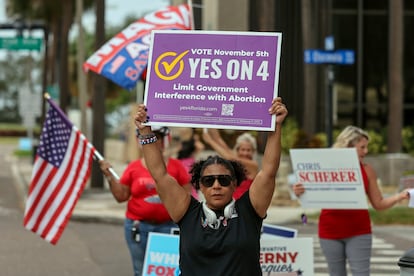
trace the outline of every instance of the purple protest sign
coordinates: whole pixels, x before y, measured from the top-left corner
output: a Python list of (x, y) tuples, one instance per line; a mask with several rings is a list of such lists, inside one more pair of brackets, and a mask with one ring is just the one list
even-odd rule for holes
[(278, 82), (280, 63), (281, 33), (190, 31), (153, 31), (151, 41), (146, 88), (144, 102), (148, 109), (149, 123), (153, 125), (250, 130), (274, 130), (275, 116), (270, 116), (268, 110), (273, 98), (277, 97)]

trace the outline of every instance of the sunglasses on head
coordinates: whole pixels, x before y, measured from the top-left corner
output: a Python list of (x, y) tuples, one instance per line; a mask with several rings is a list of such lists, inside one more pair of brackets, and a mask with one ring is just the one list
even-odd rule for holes
[(226, 187), (230, 185), (233, 179), (233, 177), (229, 175), (208, 175), (206, 176), (202, 176), (200, 180), (200, 182), (203, 186), (208, 187), (212, 187), (214, 184), (217, 179), (219, 183), (219, 184), (224, 187)]

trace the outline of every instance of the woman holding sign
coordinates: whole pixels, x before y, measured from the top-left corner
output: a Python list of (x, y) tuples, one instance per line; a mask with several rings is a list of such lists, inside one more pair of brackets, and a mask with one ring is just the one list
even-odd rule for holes
[[(339, 210), (327, 209), (323, 209), (320, 214), (318, 226), (318, 233), (321, 247), (328, 264), (329, 275), (333, 275), (342, 276), (347, 275), (346, 264), (347, 259), (353, 276), (370, 276), (370, 262), (372, 243), (372, 233), (370, 217), (367, 209), (345, 209)], [(387, 198), (383, 197), (377, 182), (377, 176), (375, 171), (372, 166), (364, 162), (364, 158), (368, 152), (369, 134), (356, 126), (347, 126), (338, 136), (333, 146), (335, 148), (355, 147), (359, 158), (364, 187), (369, 200), (373, 208), (377, 210), (383, 210), (391, 207), (402, 200), (410, 198), (407, 190)], [(306, 191), (302, 183), (296, 183), (293, 187), (294, 193), (299, 197)]]
[(282, 124), (288, 112), (281, 99), (277, 98), (273, 100), (269, 110), (269, 116), (276, 116), (276, 129), (268, 133), (262, 168), (255, 177), (249, 190), (238, 200), (233, 200), (233, 194), (237, 187), (245, 177), (244, 169), (240, 163), (217, 156), (211, 156), (194, 164), (191, 171), (192, 177), (191, 182), (194, 187), (199, 188), (205, 198), (205, 202), (198, 202), (168, 174), (160, 151), (153, 143), (154, 137), (149, 126), (143, 125), (147, 122), (147, 113), (144, 105), (139, 105), (135, 118), (135, 123), (142, 135), (143, 152), (148, 168), (156, 182), (158, 192), (171, 217), (180, 226), (180, 267), (181, 275), (262, 275), (259, 258), (260, 254), (260, 239), (262, 223), (272, 199), (275, 186), (275, 180), (281, 156), (281, 130)]

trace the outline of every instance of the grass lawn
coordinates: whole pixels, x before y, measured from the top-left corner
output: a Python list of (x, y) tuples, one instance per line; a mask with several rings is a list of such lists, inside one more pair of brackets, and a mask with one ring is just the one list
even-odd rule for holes
[(369, 210), (371, 218), (373, 223), (377, 225), (397, 224), (408, 225), (414, 225), (414, 209), (406, 206), (397, 206), (383, 211), (378, 211), (371, 209)]
[(0, 136), (0, 143), (5, 144), (16, 144), (17, 146), (19, 139), (19, 137), (4, 137)]
[[(376, 225), (414, 225), (414, 209), (407, 207), (407, 203), (403, 205), (399, 205), (389, 209), (381, 211), (378, 211), (371, 208), (369, 210), (370, 216), (373, 224)], [(308, 218), (317, 221), (319, 217), (319, 212), (315, 213), (307, 214)]]
[[(5, 144), (16, 145), (17, 148), (19, 141), (19, 139), (22, 137), (0, 137), (0, 144)], [(21, 157), (31, 157), (32, 155), (32, 150), (21, 150), (17, 149), (14, 151), (14, 155)]]

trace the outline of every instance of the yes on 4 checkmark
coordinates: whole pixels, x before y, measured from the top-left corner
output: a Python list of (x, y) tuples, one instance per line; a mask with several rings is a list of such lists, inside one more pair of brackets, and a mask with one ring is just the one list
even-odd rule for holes
[[(167, 80), (172, 80), (177, 78), (182, 72), (184, 68), (184, 63), (183, 59), (185, 55), (190, 51), (188, 50), (181, 53), (172, 52), (166, 52), (162, 54), (156, 59), (154, 71), (160, 79)], [(172, 61), (170, 57), (173, 57)], [(161, 72), (166, 72), (164, 73)]]

